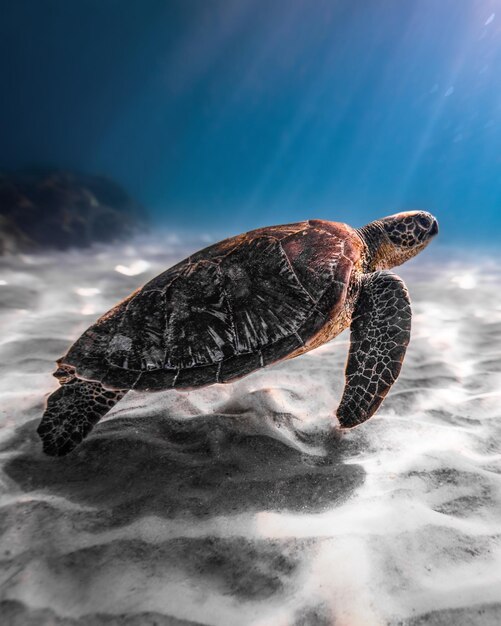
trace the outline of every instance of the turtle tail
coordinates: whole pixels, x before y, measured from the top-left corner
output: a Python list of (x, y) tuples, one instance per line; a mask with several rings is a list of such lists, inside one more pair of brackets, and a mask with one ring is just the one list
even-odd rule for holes
[(70, 452), (89, 434), (96, 423), (127, 393), (127, 389), (111, 390), (105, 388), (98, 382), (85, 381), (69, 375), (59, 376), (57, 371), (55, 375), (60, 379), (61, 386), (48, 397), (46, 409), (37, 431), (43, 443), (43, 449), (46, 454), (53, 456), (64, 456)]

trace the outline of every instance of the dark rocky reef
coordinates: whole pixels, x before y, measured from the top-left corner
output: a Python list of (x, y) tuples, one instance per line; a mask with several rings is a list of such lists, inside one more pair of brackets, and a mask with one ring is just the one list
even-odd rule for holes
[(85, 247), (97, 242), (106, 242), (124, 239), (145, 228), (144, 210), (116, 183), (105, 177), (50, 170), (39, 170), (11, 173), (0, 173), (0, 254), (40, 251), (46, 249), (64, 250), (73, 247)]

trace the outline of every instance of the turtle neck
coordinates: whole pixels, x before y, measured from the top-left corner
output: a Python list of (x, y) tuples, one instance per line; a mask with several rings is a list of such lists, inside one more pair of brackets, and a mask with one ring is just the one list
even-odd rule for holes
[(379, 256), (380, 256), (381, 246), (385, 241), (385, 234), (383, 224), (379, 221), (374, 221), (356, 230), (356, 232), (363, 242), (366, 249), (366, 256), (365, 269), (369, 270)]

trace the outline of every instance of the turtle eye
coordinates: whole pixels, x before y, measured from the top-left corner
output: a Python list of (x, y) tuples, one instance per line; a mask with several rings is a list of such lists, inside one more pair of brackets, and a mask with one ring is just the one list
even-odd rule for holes
[(418, 223), (424, 228), (428, 228), (430, 225), (430, 221), (428, 217), (422, 216), (418, 216), (417, 219)]

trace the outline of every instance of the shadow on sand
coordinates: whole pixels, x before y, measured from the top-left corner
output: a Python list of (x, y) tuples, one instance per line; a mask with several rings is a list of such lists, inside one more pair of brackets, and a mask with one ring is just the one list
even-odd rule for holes
[(78, 504), (89, 505), (101, 511), (100, 520), (113, 526), (127, 524), (142, 516), (153, 515), (169, 518), (185, 515), (200, 517), (265, 511), (318, 512), (340, 505), (364, 482), (365, 471), (359, 465), (343, 463), (348, 455), (348, 447), (343, 441), (332, 440), (325, 456), (312, 456), (270, 436), (243, 434), (232, 427), (232, 419), (220, 414), (187, 419), (159, 418), (117, 418), (106, 421), (73, 453), (61, 459), (43, 456), (35, 432), (37, 421), (30, 421), (19, 429), (9, 448), (19, 450), (20, 454), (7, 461), (4, 472), (25, 492), (40, 491), (63, 497)]
[[(286, 511), (294, 513), (316, 513), (342, 505), (364, 482), (365, 472), (359, 465), (344, 462), (355, 453), (347, 441), (331, 439), (324, 456), (315, 456), (270, 435), (242, 433), (237, 420), (224, 415), (204, 415), (186, 419), (134, 417), (118, 417), (103, 422), (76, 451), (64, 458), (45, 457), (35, 431), (39, 420), (32, 420), (19, 429), (4, 451), (17, 453), (6, 460), (4, 472), (16, 483), (18, 494), (0, 516), (0, 533), (15, 528), (16, 536), (23, 537), (23, 547), (6, 558), (7, 592), (0, 608), (14, 626), (25, 624), (72, 626), (78, 624), (178, 626), (199, 623), (203, 613), (188, 614), (194, 621), (177, 619), (169, 614), (179, 611), (179, 598), (169, 596), (169, 581), (176, 580), (210, 591), (208, 597), (232, 597), (235, 601), (257, 602), (294, 593), (303, 566), (318, 543), (316, 538), (268, 537), (256, 528), (255, 513), (266, 511)], [(322, 626), (331, 623), (319, 607), (302, 607), (294, 618), (293, 624)], [(30, 576), (46, 608), (34, 608), (21, 600), (24, 576)], [(131, 612), (113, 599), (113, 587), (125, 578), (132, 585), (127, 593), (120, 587), (119, 602), (143, 607)], [(144, 612), (144, 600), (157, 590), (165, 612)], [(291, 432), (293, 420), (284, 419), (281, 429), (296, 442), (305, 438), (305, 433)], [(230, 534), (210, 518), (226, 515), (235, 522)], [(43, 577), (34, 582), (32, 560), (44, 563)], [(68, 606), (82, 616), (74, 619), (67, 614)], [(171, 536), (167, 520), (172, 519), (177, 529)], [(278, 427), (275, 420), (266, 427), (271, 434)], [(151, 515), (159, 519), (152, 528)]]

